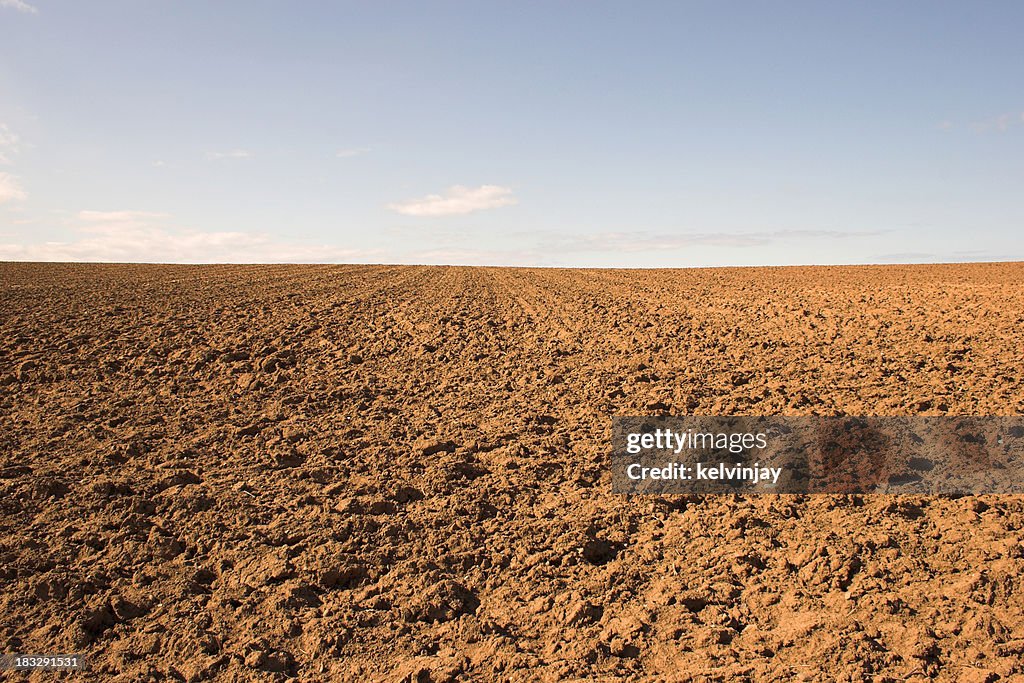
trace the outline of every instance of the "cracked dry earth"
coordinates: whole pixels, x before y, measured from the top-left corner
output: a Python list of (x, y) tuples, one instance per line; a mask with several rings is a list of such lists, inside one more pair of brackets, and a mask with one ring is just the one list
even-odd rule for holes
[(1023, 411), (1024, 263), (970, 265), (625, 271), (369, 266), (172, 266), (0, 264), (0, 629), (4, 652), (82, 652), (91, 666), (85, 673), (19, 675), (30, 680), (222, 681), (907, 680), (1018, 681), (1024, 674), (1024, 501), (1021, 497), (737, 496), (627, 498), (610, 494), (610, 417), (615, 414), (1019, 415)]

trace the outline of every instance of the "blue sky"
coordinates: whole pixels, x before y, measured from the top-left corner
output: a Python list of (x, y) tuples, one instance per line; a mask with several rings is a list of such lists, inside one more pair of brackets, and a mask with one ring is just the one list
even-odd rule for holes
[(634, 267), (1024, 260), (1024, 25), (1024, 4), (1017, 2), (958, 3), (718, 2), (380, 2), (0, 0), (0, 260), (82, 260), (188, 262), (362, 262)]

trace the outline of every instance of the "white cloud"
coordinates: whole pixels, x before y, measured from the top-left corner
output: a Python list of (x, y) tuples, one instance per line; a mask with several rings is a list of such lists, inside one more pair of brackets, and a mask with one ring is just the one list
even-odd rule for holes
[(352, 158), (369, 152), (370, 148), (351, 148), (347, 149), (341, 149), (336, 152), (336, 158)]
[(491, 185), (484, 185), (476, 188), (470, 188), (463, 186), (452, 186), (445, 195), (434, 194), (421, 198), (389, 205), (390, 209), (405, 215), (434, 217), (438, 216), (461, 215), (477, 211), (517, 204), (510, 188)]
[(18, 152), (20, 139), (4, 124), (0, 122), (0, 163), (7, 164), (13, 163), (10, 157)]
[(373, 252), (327, 246), (280, 243), (267, 235), (236, 231), (203, 232), (166, 226), (166, 214), (136, 211), (81, 211), (73, 225), (79, 236), (72, 241), (29, 244), (0, 244), (0, 260), (35, 261), (140, 262), (175, 263), (304, 263), (349, 262), (374, 256)]
[(38, 13), (38, 9), (22, 0), (0, 0), (0, 7), (9, 8), (17, 10), (26, 13), (31, 13), (33, 14)]
[(253, 157), (254, 155), (251, 151), (242, 149), (233, 149), (235, 150), (223, 151), (217, 151), (207, 152), (206, 155), (207, 160), (214, 161), (228, 159), (248, 159)]
[(23, 190), (17, 177), (7, 173), (0, 173), (0, 204), (15, 200), (23, 200), (27, 198), (27, 194)]

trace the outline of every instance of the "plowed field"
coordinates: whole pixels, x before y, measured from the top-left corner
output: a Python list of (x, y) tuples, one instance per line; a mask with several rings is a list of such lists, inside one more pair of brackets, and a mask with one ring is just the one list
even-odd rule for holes
[(91, 669), (67, 679), (128, 681), (271, 680), (433, 681), (680, 680), (996, 680), (1024, 676), (1024, 499), (1019, 497), (737, 496), (627, 498), (610, 493), (610, 416), (617, 414), (1015, 415), (1024, 412), (1024, 264), (620, 271), (374, 266), (161, 266), (0, 264), (0, 631), (4, 653), (84, 653)]

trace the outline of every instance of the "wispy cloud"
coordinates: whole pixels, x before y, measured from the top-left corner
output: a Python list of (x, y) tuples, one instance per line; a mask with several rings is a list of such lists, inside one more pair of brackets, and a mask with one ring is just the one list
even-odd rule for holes
[(731, 247), (735, 248), (760, 247), (782, 243), (790, 243), (821, 239), (841, 239), (882, 234), (881, 231), (793, 230), (728, 233), (655, 233), (644, 231), (620, 232), (609, 232), (579, 235), (565, 235), (553, 233), (537, 233), (539, 247), (556, 253), (575, 252), (608, 252), (613, 253), (676, 250), (700, 246), (709, 247)]
[(535, 265), (545, 265), (550, 261), (549, 254), (545, 254), (535, 249), (476, 249), (442, 248), (416, 251), (402, 256), (401, 261), (406, 264), (425, 265), (513, 266)]
[(985, 249), (972, 249), (968, 250), (957, 250), (942, 252), (902, 252), (882, 254), (875, 258), (879, 263), (964, 263), (1020, 261), (1022, 256), (1022, 252), (1004, 252)]
[(207, 160), (214, 161), (229, 159), (248, 159), (253, 157), (254, 155), (251, 151), (243, 149), (233, 149), (235, 150), (221, 151), (211, 151), (206, 153)]
[(1002, 133), (1006, 132), (1015, 127), (1024, 125), (1024, 112), (1018, 113), (1005, 113), (987, 120), (977, 121), (970, 124), (970, 129), (977, 133), (989, 133), (993, 132)]
[(878, 261), (883, 262), (905, 263), (924, 262), (934, 262), (936, 259), (936, 254), (929, 252), (912, 252), (898, 252), (881, 254), (876, 257)]
[(367, 153), (371, 150), (368, 148), (348, 148), (346, 149), (341, 149), (337, 151), (335, 156), (338, 158), (353, 158)]
[(510, 188), (493, 185), (483, 185), (479, 187), (452, 186), (444, 195), (436, 194), (389, 205), (390, 209), (405, 215), (427, 217), (461, 215), (483, 210), (513, 205), (517, 203)]
[(20, 140), (18, 136), (12, 132), (6, 124), (0, 123), (0, 163), (4, 164), (8, 164), (12, 163), (12, 156), (18, 153)]
[(133, 227), (142, 225), (154, 219), (166, 218), (167, 214), (154, 212), (134, 211), (105, 211), (83, 210), (78, 213), (78, 219), (88, 226), (110, 226)]
[(15, 200), (23, 200), (27, 198), (27, 195), (21, 186), (17, 177), (7, 173), (0, 173), (0, 204)]
[(17, 10), (21, 12), (34, 14), (38, 13), (38, 9), (22, 0), (0, 0), (0, 8), (8, 8)]
[(347, 262), (373, 257), (373, 252), (329, 246), (307, 245), (279, 242), (267, 235), (237, 231), (197, 231), (167, 226), (168, 215), (158, 213), (139, 211), (80, 211), (73, 224), (79, 238), (70, 241), (29, 244), (0, 244), (0, 260), (33, 261), (145, 262), (176, 263), (296, 263)]
[(613, 232), (579, 235), (566, 234), (550, 231), (525, 231), (508, 235), (518, 246), (503, 248), (481, 249), (459, 247), (454, 243), (436, 248), (410, 252), (401, 256), (402, 263), (426, 264), (509, 266), (574, 266), (581, 254), (596, 255), (611, 265), (625, 265), (622, 254), (643, 252), (682, 253), (700, 247), (713, 247), (754, 250), (761, 246), (794, 244), (815, 240), (853, 239), (882, 234), (887, 231), (790, 230), (737, 233), (705, 233), (663, 234), (647, 231)]

